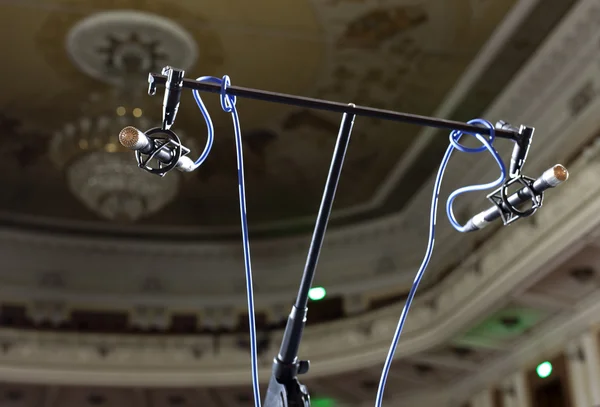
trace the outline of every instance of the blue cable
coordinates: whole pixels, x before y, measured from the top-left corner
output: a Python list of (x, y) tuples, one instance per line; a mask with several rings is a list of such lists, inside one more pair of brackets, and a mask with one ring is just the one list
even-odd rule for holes
[[(408, 295), (407, 300), (401, 314), (384, 366), (378, 388), (375, 407), (382, 407), (383, 396), (392, 361), (399, 342), (410, 307), (425, 271), (430, 261), (434, 246), (436, 219), (440, 188), (444, 173), (452, 153), (455, 149), (467, 153), (478, 153), (488, 150), (499, 165), (501, 172), (500, 177), (493, 182), (460, 188), (451, 193), (447, 201), (446, 208), (447, 215), (452, 226), (459, 232), (465, 232), (464, 226), (459, 224), (453, 212), (453, 204), (455, 199), (463, 193), (483, 190), (500, 186), (506, 178), (506, 167), (498, 153), (492, 145), (495, 139), (494, 126), (489, 122), (478, 118), (467, 123), (484, 125), (490, 129), (489, 139), (481, 135), (456, 131), (450, 133), (450, 143), (441, 162), (434, 184), (430, 217), (429, 236), (426, 252)], [(236, 98), (226, 94), (226, 90), (230, 83), (229, 77), (225, 76), (221, 79), (216, 77), (204, 76), (196, 80), (219, 84), (221, 88), (220, 102), (223, 110), (232, 114), (236, 144), (238, 173), (240, 211), (246, 276), (247, 299), (249, 312), (250, 339), (253, 389), (255, 407), (261, 407), (261, 402), (258, 375), (258, 363), (256, 339), (255, 309), (254, 305), (252, 275), (248, 232), (241, 132), (238, 113), (235, 107)], [(214, 127), (209, 114), (197, 90), (193, 90), (193, 95), (207, 125), (208, 133), (207, 141), (204, 151), (195, 162), (195, 168), (199, 167), (205, 160), (210, 152), (214, 141)], [(461, 145), (459, 141), (463, 134), (469, 134), (475, 136), (483, 145), (477, 148), (471, 148)]]
[[(236, 100), (235, 96), (229, 96), (226, 92), (231, 79), (226, 75), (222, 79), (208, 76), (199, 77), (196, 81), (216, 83), (221, 86), (220, 99), (222, 109), (227, 113), (231, 113), (234, 129), (234, 133), (236, 145), (239, 193), (239, 200), (245, 269), (249, 322), (252, 377), (255, 407), (261, 407), (261, 402), (258, 372), (258, 363), (255, 314), (253, 287), (253, 282), (250, 251), (246, 205), (246, 203), (242, 141), (241, 131), (238, 113), (235, 106)], [(208, 130), (207, 144), (203, 152), (195, 162), (196, 168), (203, 163), (211, 149), (214, 139), (214, 127), (209, 114), (197, 90), (193, 90), (193, 94), (197, 104), (206, 122)]]
[(450, 136), (450, 143), (448, 157), (454, 148), (462, 152), (469, 153), (477, 153), (485, 151), (489, 151), (499, 166), (501, 173), (498, 179), (494, 181), (485, 184), (481, 184), (463, 187), (456, 190), (449, 195), (446, 205), (446, 210), (447, 216), (452, 226), (458, 231), (463, 233), (466, 232), (465, 225), (460, 225), (456, 219), (453, 210), (453, 204), (455, 199), (463, 193), (479, 191), (499, 187), (505, 181), (507, 174), (506, 167), (502, 159), (493, 146), (495, 138), (494, 126), (490, 122), (479, 119), (475, 119), (467, 123), (484, 125), (490, 129), (490, 134), (489, 139), (479, 134), (473, 134), (483, 145), (477, 148), (469, 148), (462, 145), (458, 142), (463, 133), (453, 131)]
[[(199, 157), (194, 163), (194, 170), (200, 166), (204, 162), (208, 156), (212, 148), (214, 140), (214, 127), (208, 111), (205, 106), (201, 98), (198, 90), (193, 90), (192, 94), (205, 120), (207, 127), (207, 141), (204, 150)], [(222, 80), (218, 78), (209, 76), (198, 77), (196, 81), (205, 82), (210, 82), (215, 83), (221, 85)]]
[[(506, 167), (500, 156), (493, 146), (495, 136), (494, 127), (490, 122), (480, 119), (468, 121), (469, 124), (479, 124), (489, 128), (490, 132), (489, 139), (479, 134), (464, 133), (459, 131), (450, 132), (450, 143), (441, 162), (434, 184), (430, 214), (429, 235), (426, 252), (410, 290), (402, 312), (390, 347), (384, 365), (378, 388), (375, 406), (381, 407), (386, 383), (394, 356), (400, 339), (409, 310), (421, 280), (430, 261), (434, 246), (437, 211), (441, 183), (448, 163), (453, 151), (456, 149), (462, 152), (477, 153), (488, 150), (500, 167), (501, 175), (498, 179), (490, 183), (464, 187), (453, 192), (448, 198), (446, 208), (448, 217), (453, 227), (461, 233), (465, 229), (456, 220), (452, 208), (453, 203), (457, 196), (467, 192), (471, 192), (500, 186), (506, 178)], [(483, 145), (477, 148), (470, 148), (462, 145), (458, 142), (463, 134), (469, 134), (475, 136)]]

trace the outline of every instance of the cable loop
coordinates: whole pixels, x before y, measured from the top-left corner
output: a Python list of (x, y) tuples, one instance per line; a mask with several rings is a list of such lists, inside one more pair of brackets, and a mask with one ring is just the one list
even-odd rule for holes
[(234, 96), (227, 95), (227, 89), (231, 83), (230, 79), (228, 75), (224, 75), (221, 82), (220, 100), (222, 109), (227, 113), (231, 113), (236, 103), (236, 97)]
[[(491, 123), (476, 119), (470, 122), (481, 124), (484, 124), (489, 130), (490, 133), (488, 138), (486, 138), (480, 134), (476, 134), (459, 131), (451, 131), (449, 138), (450, 144), (459, 151), (467, 153), (479, 153), (488, 150), (490, 146), (494, 143), (495, 139), (495, 128)], [(482, 146), (475, 148), (463, 146), (459, 141), (463, 134), (468, 134), (476, 137), (482, 144)]]

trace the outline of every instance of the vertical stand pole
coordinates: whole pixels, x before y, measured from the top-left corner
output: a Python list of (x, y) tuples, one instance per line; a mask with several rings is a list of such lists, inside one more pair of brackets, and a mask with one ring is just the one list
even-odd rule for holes
[(288, 318), (279, 353), (274, 361), (272, 374), (265, 400), (265, 407), (310, 407), (310, 399), (306, 387), (298, 382), (296, 375), (306, 373), (309, 367), (309, 361), (298, 361), (298, 352), (306, 319), (309, 292), (313, 282), (319, 257), (333, 204), (351, 134), (355, 116), (354, 114), (344, 113), (341, 123), (322, 199), (307, 257), (307, 258), (296, 301)]

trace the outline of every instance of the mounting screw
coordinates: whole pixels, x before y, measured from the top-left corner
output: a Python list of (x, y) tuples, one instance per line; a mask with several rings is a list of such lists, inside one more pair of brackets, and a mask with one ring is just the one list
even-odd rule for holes
[(517, 132), (520, 130), (510, 124), (502, 120), (499, 120), (496, 124), (496, 129), (507, 130)]
[(311, 362), (303, 360), (298, 362), (298, 374), (304, 374), (308, 372), (309, 371), (310, 363)]

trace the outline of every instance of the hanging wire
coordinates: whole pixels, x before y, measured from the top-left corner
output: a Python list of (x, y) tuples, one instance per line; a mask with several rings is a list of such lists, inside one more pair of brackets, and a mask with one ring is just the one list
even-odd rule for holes
[[(381, 407), (387, 380), (393, 359), (403, 331), (407, 316), (420, 283), (432, 256), (435, 240), (436, 219), (440, 188), (447, 165), (452, 154), (455, 149), (467, 153), (479, 153), (485, 151), (489, 151), (500, 168), (501, 176), (493, 182), (460, 188), (451, 193), (447, 201), (446, 208), (448, 217), (453, 227), (460, 232), (464, 231), (464, 226), (459, 224), (456, 220), (452, 209), (454, 201), (458, 196), (464, 193), (483, 190), (500, 186), (506, 178), (506, 166), (493, 145), (495, 138), (494, 126), (490, 122), (480, 119), (474, 119), (467, 123), (482, 125), (490, 129), (489, 139), (479, 134), (465, 133), (458, 131), (451, 132), (449, 137), (450, 143), (444, 155), (435, 179), (431, 204), (428, 242), (424, 257), (413, 282), (399, 320), (383, 367), (376, 398), (375, 407)], [(476, 148), (469, 148), (459, 143), (460, 138), (465, 134), (475, 136), (483, 145)]]
[[(231, 83), (229, 78), (226, 74), (222, 79), (209, 76), (200, 77), (196, 81), (216, 83), (221, 86), (220, 99), (221, 106), (224, 111), (231, 114), (234, 130), (238, 176), (239, 200), (245, 272), (249, 325), (252, 380), (255, 407), (261, 407), (261, 402), (258, 372), (257, 335), (256, 328), (253, 282), (247, 217), (242, 138), (238, 113), (235, 106), (236, 102), (235, 96), (229, 96), (226, 92)], [(193, 90), (193, 95), (206, 123), (208, 132), (205, 149), (195, 162), (195, 168), (199, 167), (207, 158), (214, 141), (214, 127), (209, 114), (197, 90)]]

